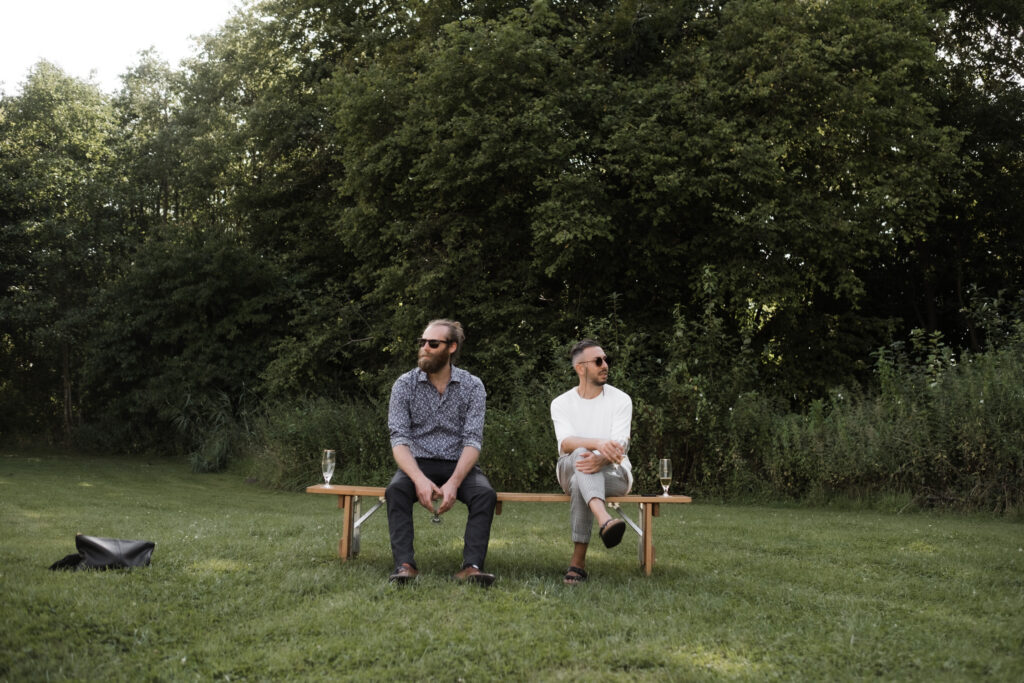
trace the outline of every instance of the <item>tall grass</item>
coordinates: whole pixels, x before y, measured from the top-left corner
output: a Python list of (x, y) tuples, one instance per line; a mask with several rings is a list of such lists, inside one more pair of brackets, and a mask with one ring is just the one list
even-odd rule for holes
[[(975, 509), (1018, 514), (1024, 511), (1024, 356), (1017, 350), (1003, 350), (966, 358), (936, 374), (883, 366), (883, 388), (878, 396), (845, 395), (837, 391), (829, 401), (817, 401), (807, 413), (776, 416), (760, 431), (754, 442), (762, 449), (765, 477), (777, 494), (798, 497), (907, 493), (920, 505)], [(751, 422), (749, 411), (735, 418)]]
[(357, 401), (339, 402), (326, 399), (304, 399), (271, 406), (255, 421), (247, 465), (252, 479), (265, 486), (294, 491), (300, 490), (310, 484), (310, 472), (319, 472), (321, 451), (326, 448), (335, 449), (339, 455), (334, 481), (386, 482), (394, 468), (389, 445), (386, 404)]
[[(914, 505), (1019, 514), (1024, 513), (1024, 355), (1017, 346), (963, 358), (958, 362), (905, 363), (882, 355), (879, 360), (880, 389), (876, 392), (834, 390), (828, 399), (814, 402), (806, 411), (793, 411), (761, 392), (738, 393), (726, 410), (702, 404), (695, 407), (702, 419), (685, 423), (682, 413), (694, 407), (671, 402), (682, 390), (666, 378), (669, 394), (635, 395), (633, 459), (638, 491), (658, 490), (652, 474), (658, 456), (675, 459), (680, 482), (693, 492), (722, 499), (799, 500), (821, 501), (905, 497)], [(338, 479), (384, 484), (393, 469), (387, 433), (385, 403), (317, 400), (280, 404), (254, 422), (251, 469), (257, 482), (286, 490), (301, 490), (323, 447), (335, 447), (342, 456)], [(488, 407), (482, 466), (496, 486), (505, 490), (554, 491), (555, 442), (547, 408), (553, 389), (546, 388)]]
[[(185, 462), (0, 451), (0, 567), (0, 680), (614, 680), (1021, 680), (1024, 676), (1024, 603), (1022, 525), (993, 517), (713, 505), (665, 506), (655, 524), (656, 566), (651, 578), (640, 575), (632, 537), (615, 549), (593, 548), (589, 556), (590, 582), (571, 589), (560, 582), (571, 549), (565, 505), (508, 505), (495, 520), (487, 567), (499, 577), (490, 590), (454, 584), (448, 577), (459, 563), (465, 509), (459, 505), (436, 526), (422, 510), (417, 517), (418, 561), (423, 572), (416, 585), (400, 589), (385, 583), (391, 562), (383, 513), (364, 525), (361, 555), (344, 565), (335, 557), (341, 514), (325, 497), (251, 487), (235, 474), (190, 474)], [(152, 567), (130, 572), (48, 572), (47, 566), (72, 550), (74, 532), (156, 541)], [(318, 478), (315, 465), (306, 472), (307, 482)]]
[[(395, 469), (388, 432), (386, 404), (354, 401), (341, 402), (324, 399), (308, 399), (274, 406), (256, 420), (249, 449), (251, 456), (246, 466), (254, 480), (266, 486), (288, 490), (300, 490), (309, 484), (309, 473), (319, 467), (319, 453), (324, 448), (334, 448), (339, 453), (339, 465), (334, 480), (372, 484), (385, 484)], [(546, 401), (519, 401), (506, 407), (492, 406), (487, 409), (481, 464), (493, 484), (500, 489), (538, 491), (556, 488), (554, 469), (556, 446)]]

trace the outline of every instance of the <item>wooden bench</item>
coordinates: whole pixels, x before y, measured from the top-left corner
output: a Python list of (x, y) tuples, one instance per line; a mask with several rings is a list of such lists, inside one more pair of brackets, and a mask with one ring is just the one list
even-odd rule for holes
[[(384, 504), (385, 487), (317, 484), (306, 488), (306, 493), (333, 495), (338, 496), (338, 508), (343, 511), (342, 532), (338, 553), (342, 561), (355, 557), (359, 551), (361, 525)], [(638, 551), (640, 566), (646, 576), (651, 574), (654, 562), (653, 529), (653, 518), (659, 516), (661, 504), (691, 503), (692, 498), (682, 495), (627, 495), (610, 497), (606, 501), (639, 536)], [(567, 494), (539, 493), (498, 492), (495, 513), (500, 515), (503, 503), (537, 503), (567, 502), (571, 499)], [(622, 503), (636, 503), (639, 507), (639, 525), (621, 510)], [(376, 502), (365, 514), (361, 513), (361, 498), (375, 498)]]

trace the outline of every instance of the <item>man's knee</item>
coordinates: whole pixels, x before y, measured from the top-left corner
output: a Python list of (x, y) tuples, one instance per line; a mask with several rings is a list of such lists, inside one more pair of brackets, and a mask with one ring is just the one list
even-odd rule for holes
[(569, 483), (569, 495), (574, 498), (579, 497), (580, 493), (580, 486), (579, 477), (573, 476)]
[(408, 500), (415, 495), (415, 487), (412, 483), (411, 479), (400, 472), (394, 476), (385, 489), (385, 500), (390, 503), (404, 500)]
[(482, 503), (492, 510), (496, 507), (497, 499), (497, 492), (489, 485), (484, 489), (482, 489), (481, 494)]
[(497, 494), (495, 490), (485, 478), (482, 477), (466, 489), (465, 503), (472, 509), (487, 510), (493, 510), (497, 502)]

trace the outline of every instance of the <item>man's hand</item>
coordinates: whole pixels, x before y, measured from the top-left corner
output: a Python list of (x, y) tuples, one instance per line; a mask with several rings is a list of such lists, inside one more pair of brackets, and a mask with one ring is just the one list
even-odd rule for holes
[(591, 454), (596, 454), (604, 457), (604, 463), (620, 464), (625, 456), (625, 448), (615, 440), (607, 440), (572, 436), (564, 439), (560, 442), (559, 447), (561, 453), (571, 453), (580, 448), (584, 448)]
[(457, 498), (457, 492), (462, 482), (475, 465), (479, 457), (479, 449), (472, 446), (464, 446), (453, 474), (438, 490), (436, 498), (440, 498), (441, 502), (437, 514), (443, 514), (452, 508)]
[(442, 514), (451, 509), (456, 501), (456, 497), (458, 485), (450, 479), (443, 485), (439, 488), (441, 503), (439, 509), (438, 514)]
[(581, 453), (575, 464), (577, 471), (588, 474), (598, 473), (607, 463), (608, 459), (601, 453), (588, 452)]
[(424, 475), (416, 480), (415, 484), (417, 497), (420, 504), (429, 511), (433, 512), (433, 500), (442, 496), (442, 492), (440, 488), (432, 482)]
[(600, 444), (597, 449), (610, 463), (617, 464), (621, 463), (625, 455), (625, 450), (621, 444), (613, 440), (608, 440)]

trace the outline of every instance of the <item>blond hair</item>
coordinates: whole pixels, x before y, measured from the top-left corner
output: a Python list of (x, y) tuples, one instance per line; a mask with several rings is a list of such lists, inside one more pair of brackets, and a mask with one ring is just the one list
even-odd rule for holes
[(449, 331), (447, 341), (456, 343), (457, 347), (452, 356), (453, 361), (457, 359), (461, 352), (465, 338), (465, 332), (460, 322), (448, 319), (435, 319), (428, 323), (427, 328), (437, 325), (447, 327)]

